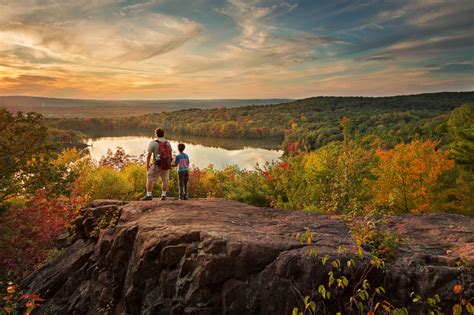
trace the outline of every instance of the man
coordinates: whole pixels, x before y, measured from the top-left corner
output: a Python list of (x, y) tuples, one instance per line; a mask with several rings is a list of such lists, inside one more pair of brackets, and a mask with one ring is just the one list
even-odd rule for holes
[[(147, 153), (148, 151), (146, 164), (147, 170), (146, 196), (140, 199), (143, 200), (152, 200), (153, 185), (156, 178), (160, 176), (162, 183), (162, 191), (161, 200), (166, 200), (166, 195), (168, 188), (169, 175), (171, 164), (171, 153), (172, 151), (170, 143), (164, 139), (164, 130), (160, 128), (155, 130), (157, 139), (150, 142), (148, 146)], [(153, 155), (153, 160), (150, 166), (150, 163)]]

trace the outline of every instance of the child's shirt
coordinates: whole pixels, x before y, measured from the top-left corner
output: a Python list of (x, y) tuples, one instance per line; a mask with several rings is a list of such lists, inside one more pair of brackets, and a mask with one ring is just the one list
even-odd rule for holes
[(175, 159), (175, 163), (178, 167), (178, 172), (185, 171), (189, 170), (189, 159), (188, 155), (184, 153), (181, 153), (177, 155)]

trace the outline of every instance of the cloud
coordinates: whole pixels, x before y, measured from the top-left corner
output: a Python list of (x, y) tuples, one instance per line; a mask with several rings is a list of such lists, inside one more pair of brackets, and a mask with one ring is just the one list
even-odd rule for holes
[(2, 78), (2, 80), (10, 83), (18, 83), (22, 84), (25, 83), (42, 82), (46, 81), (46, 82), (50, 81), (54, 81), (57, 79), (53, 77), (52, 77), (36, 75), (21, 75), (17, 77), (6, 77)]
[(429, 38), (421, 39), (413, 39), (403, 40), (389, 46), (378, 51), (379, 54), (394, 55), (408, 55), (413, 56), (421, 54), (434, 53), (441, 54), (444, 52), (450, 51), (455, 47), (458, 49), (474, 47), (474, 34), (470, 33), (460, 32), (460, 33), (449, 35), (434, 36)]
[[(175, 50), (201, 34), (203, 28), (199, 23), (183, 18), (174, 17), (163, 14), (148, 12), (135, 13), (138, 4), (124, 7), (128, 14), (121, 16), (106, 14), (116, 10), (120, 12), (121, 8), (111, 7), (113, 3), (105, 0), (95, 5), (88, 4), (73, 6), (63, 2), (58, 3), (52, 2), (48, 5), (41, 6), (37, 5), (21, 7), (16, 2), (16, 11), (11, 9), (4, 13), (0, 13), (0, 42), (5, 46), (11, 49), (26, 48), (34, 50), (36, 55), (42, 55), (74, 62), (85, 63), (141, 61)], [(80, 15), (76, 13), (76, 8), (90, 15)], [(142, 8), (155, 2), (140, 3)], [(49, 13), (41, 15), (45, 10)]]
[(232, 18), (233, 18), (241, 30), (241, 34), (227, 45), (227, 52), (223, 54), (225, 59), (238, 59), (245, 65), (271, 64), (288, 65), (303, 63), (309, 61), (313, 61), (318, 58), (317, 48), (326, 48), (331, 44), (347, 44), (349, 43), (327, 36), (317, 36), (311, 33), (304, 31), (287, 27), (281, 27), (277, 22), (279, 16), (289, 13), (297, 8), (298, 4), (285, 2), (275, 3), (267, 5), (262, 1), (252, 1), (230, 0), (228, 6), (218, 11)]
[(390, 61), (396, 59), (392, 56), (388, 55), (373, 55), (375, 56), (370, 56), (366, 58), (365, 58), (362, 60), (369, 61)]
[(474, 76), (474, 65), (473, 63), (465, 62), (457, 62), (455, 63), (448, 63), (436, 66), (431, 66), (431, 72), (434, 73), (455, 74), (469, 74), (473, 76)]
[(471, 35), (474, 31), (474, 24), (472, 18), (474, 14), (474, 2), (470, 0), (447, 1), (429, 0), (418, 0), (408, 1), (403, 0), (395, 2), (377, 2), (377, 9), (369, 13), (361, 20), (362, 24), (346, 29), (338, 30), (353, 38), (354, 44), (348, 48), (348, 53), (359, 54), (369, 51), (371, 57), (386, 53), (390, 51), (406, 55), (411, 53), (415, 55), (425, 51), (430, 52), (431, 56), (435, 53), (441, 54), (450, 49), (463, 49), (468, 46), (474, 45)]

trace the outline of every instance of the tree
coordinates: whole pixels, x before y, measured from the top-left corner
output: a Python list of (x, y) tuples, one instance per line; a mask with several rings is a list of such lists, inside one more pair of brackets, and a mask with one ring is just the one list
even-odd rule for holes
[(60, 194), (64, 192), (67, 187), (64, 182), (68, 180), (65, 176), (65, 166), (53, 163), (58, 154), (58, 147), (48, 137), (48, 129), (43, 125), (41, 114), (33, 113), (24, 114), (20, 112), (15, 115), (4, 109), (0, 109), (0, 116), (0, 205), (4, 205), (7, 200), (17, 196), (31, 196), (39, 189), (46, 188), (48, 192)]
[(470, 215), (474, 215), (474, 104), (467, 104), (458, 108), (451, 113), (448, 123), (448, 129), (453, 141), (450, 146), (450, 156), (456, 161), (458, 174), (457, 179), (457, 189), (455, 192), (457, 203), (456, 211), (462, 213)]
[(448, 123), (449, 131), (454, 140), (450, 147), (451, 155), (457, 163), (465, 168), (470, 172), (474, 171), (474, 105), (468, 104), (458, 108), (451, 113)]
[(436, 143), (430, 140), (422, 142), (417, 140), (407, 144), (397, 144), (394, 149), (386, 151), (379, 149), (376, 153), (380, 160), (378, 165), (373, 172), (377, 179), (371, 182), (371, 190), (373, 195), (375, 208), (389, 209), (397, 213), (420, 212), (434, 211), (434, 207), (437, 197), (435, 191), (439, 189), (441, 177), (446, 171), (451, 170), (454, 166), (454, 161), (447, 158), (448, 152), (436, 148)]

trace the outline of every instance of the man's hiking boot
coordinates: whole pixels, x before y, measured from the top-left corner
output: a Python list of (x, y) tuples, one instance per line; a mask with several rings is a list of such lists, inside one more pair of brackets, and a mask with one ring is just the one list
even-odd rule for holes
[(187, 196), (185, 196), (181, 199), (185, 200), (188, 200)]
[(166, 196), (161, 196), (161, 200), (166, 200)]
[(145, 196), (139, 199), (142, 201), (148, 201), (153, 199), (153, 197), (151, 196)]

